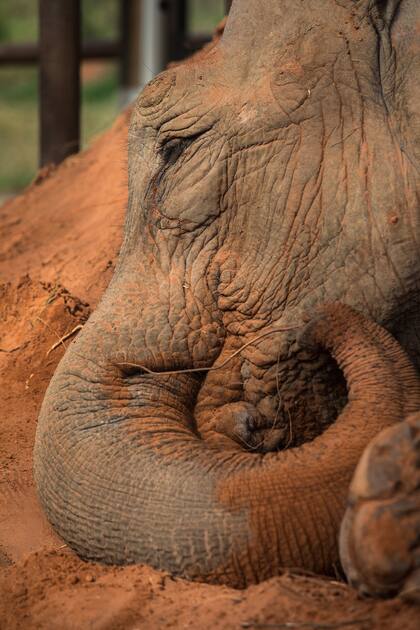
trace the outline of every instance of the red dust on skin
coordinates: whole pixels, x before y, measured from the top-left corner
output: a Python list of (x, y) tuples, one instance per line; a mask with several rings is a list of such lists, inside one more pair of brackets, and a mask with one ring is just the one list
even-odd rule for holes
[[(80, 321), (68, 312), (62, 299), (42, 287), (58, 281), (71, 293), (94, 309), (110, 278), (120, 241), (126, 200), (124, 162), (128, 114), (123, 114), (110, 132), (100, 138), (91, 149), (65, 163), (54, 172), (0, 209), (0, 220), (5, 235), (1, 244), (0, 270), (2, 297), (0, 305), (0, 348), (0, 366), (2, 386), (0, 390), (1, 427), (0, 452), (1, 471), (0, 484), (2, 495), (15, 503), (13, 527), (7, 518), (10, 503), (0, 505), (1, 556), (0, 579), (0, 626), (6, 630), (60, 627), (66, 630), (85, 627), (122, 629), (138, 627), (231, 630), (256, 624), (304, 623), (335, 624), (351, 621), (363, 630), (400, 628), (416, 630), (418, 626), (418, 609), (396, 600), (386, 602), (359, 599), (355, 591), (340, 581), (286, 574), (242, 591), (229, 588), (174, 580), (167, 574), (144, 567), (107, 567), (81, 561), (52, 534), (37, 507), (32, 510), (19, 509), (19, 496), (35, 497), (32, 478), (32, 451), (37, 414), (48, 383), (63, 353), (61, 344), (45, 359), (49, 348)], [(24, 532), (19, 554), (15, 555), (16, 532)], [(99, 186), (91, 186), (103, 172), (109, 173)], [(27, 273), (30, 277), (21, 283)]]
[[(111, 276), (120, 241), (124, 209), (126, 203), (125, 154), (127, 119), (126, 115), (118, 120), (113, 130), (100, 139), (91, 150), (68, 161), (54, 173), (49, 173), (23, 195), (0, 210), (0, 220), (6, 231), (0, 252), (2, 302), (0, 306), (7, 314), (7, 318), (0, 317), (0, 334), (9, 341), (0, 354), (1, 379), (0, 404), (4, 418), (1, 424), (0, 459), (5, 474), (0, 482), (12, 496), (18, 493), (16, 479), (33, 495), (31, 456), (36, 419), (47, 384), (63, 352), (60, 345), (46, 360), (47, 353), (55, 343), (81, 321), (76, 313), (69, 313), (62, 299), (40, 287), (59, 282), (71, 294), (94, 309)], [(13, 551), (13, 528), (3, 537), (0, 552), (0, 564), (9, 565), (0, 569), (0, 627), (7, 628), (89, 627), (93, 628), (162, 627), (220, 628), (257, 627), (263, 624), (317, 624), (337, 627), (352, 624), (361, 628), (418, 628), (418, 610), (397, 600), (387, 602), (364, 600), (340, 581), (294, 575), (292, 571), (244, 591), (174, 580), (167, 574), (144, 567), (105, 567), (81, 561), (58, 540), (43, 535), (31, 538), (31, 534), (39, 529), (35, 524), (35, 507), (32, 513), (19, 508), (15, 511), (16, 531), (25, 530), (28, 536), (18, 555)], [(22, 284), (20, 279), (28, 275), (30, 280)]]

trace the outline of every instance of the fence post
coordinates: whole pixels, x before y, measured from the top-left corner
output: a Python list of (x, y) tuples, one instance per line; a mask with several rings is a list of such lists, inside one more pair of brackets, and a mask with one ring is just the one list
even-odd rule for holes
[(185, 57), (186, 49), (185, 41), (186, 33), (186, 0), (142, 0), (141, 25), (140, 64), (140, 78), (139, 82), (141, 88), (166, 67), (169, 62)]
[(167, 11), (169, 12), (168, 27), (168, 32), (167, 34), (169, 42), (167, 53), (167, 61), (176, 61), (185, 57), (186, 51), (186, 41), (187, 15), (187, 0), (172, 0), (171, 2), (167, 2)]
[(39, 0), (40, 84), (40, 166), (50, 163), (58, 164), (69, 155), (79, 150), (80, 132), (80, 0)]
[(141, 0), (120, 0), (120, 40), (121, 46), (120, 69), (120, 105), (124, 107), (133, 100), (138, 91), (139, 77), (139, 66), (141, 62), (140, 55), (140, 32)]

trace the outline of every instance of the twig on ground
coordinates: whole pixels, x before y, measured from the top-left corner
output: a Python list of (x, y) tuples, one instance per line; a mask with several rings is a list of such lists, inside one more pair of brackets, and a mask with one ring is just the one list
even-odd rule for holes
[(341, 581), (342, 582), (335, 580), (329, 580), (329, 583), (335, 586), (337, 586), (346, 589), (346, 590), (349, 589), (349, 585), (345, 582)]
[(46, 355), (47, 357), (54, 350), (59, 346), (62, 344), (65, 348), (64, 341), (65, 341), (71, 337), (77, 332), (83, 328), (83, 325), (79, 324), (71, 331), (63, 336), (55, 343), (54, 343), (48, 351)]
[(26, 341), (26, 342), (10, 349), (2, 348), (0, 348), (0, 352), (7, 353), (13, 353), (19, 350), (26, 348), (29, 343), (29, 341)]
[(50, 348), (46, 354), (47, 356), (56, 348), (61, 344), (66, 351), (67, 347), (64, 342), (64, 341), (70, 337), (83, 327), (80, 323), (79, 325), (74, 328), (71, 332), (61, 337), (55, 330), (51, 328), (47, 322), (38, 316), (35, 318), (44, 325), (51, 333), (57, 337), (58, 341)]
[(54, 335), (55, 335), (60, 342), (64, 347), (66, 349), (64, 342), (61, 342), (61, 338), (59, 334), (53, 329), (51, 328), (47, 322), (40, 317), (38, 316), (36, 316), (36, 320), (37, 320), (41, 323)]

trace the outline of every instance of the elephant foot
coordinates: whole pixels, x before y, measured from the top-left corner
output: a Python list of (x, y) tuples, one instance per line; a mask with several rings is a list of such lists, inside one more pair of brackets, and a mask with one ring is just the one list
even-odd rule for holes
[(349, 504), (340, 531), (340, 553), (343, 567), (351, 584), (366, 594), (380, 596), (398, 595), (407, 600), (420, 603), (420, 413), (409, 416), (404, 422), (386, 429), (378, 435), (365, 451), (356, 470), (350, 489)]
[(254, 406), (246, 402), (241, 401), (227, 404), (213, 411), (211, 419), (202, 436), (209, 442), (221, 447), (236, 450), (244, 450), (263, 453), (278, 450), (285, 441), (285, 429), (274, 425), (268, 426)]

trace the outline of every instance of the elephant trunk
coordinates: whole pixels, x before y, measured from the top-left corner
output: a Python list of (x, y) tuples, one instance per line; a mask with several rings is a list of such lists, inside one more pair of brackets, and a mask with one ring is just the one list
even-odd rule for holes
[(336, 422), (312, 442), (280, 452), (263, 454), (219, 450), (199, 438), (194, 429), (194, 403), (200, 384), (194, 373), (169, 374), (124, 373), (116, 363), (100, 357), (97, 346), (106, 347), (116, 325), (110, 318), (104, 323), (101, 308), (64, 357), (50, 385), (40, 415), (35, 448), (35, 476), (40, 498), (51, 522), (63, 539), (82, 557), (115, 564), (141, 562), (190, 578), (230, 584), (238, 587), (270, 577), (282, 567), (298, 567), (326, 573), (338, 559), (337, 536), (351, 476), (364, 447), (379, 430), (419, 407), (420, 397), (417, 377), (406, 356), (388, 333), (345, 306), (335, 305), (325, 308), (322, 315), (307, 327), (302, 342), (322, 345), (334, 356), (348, 383), (348, 403)]

